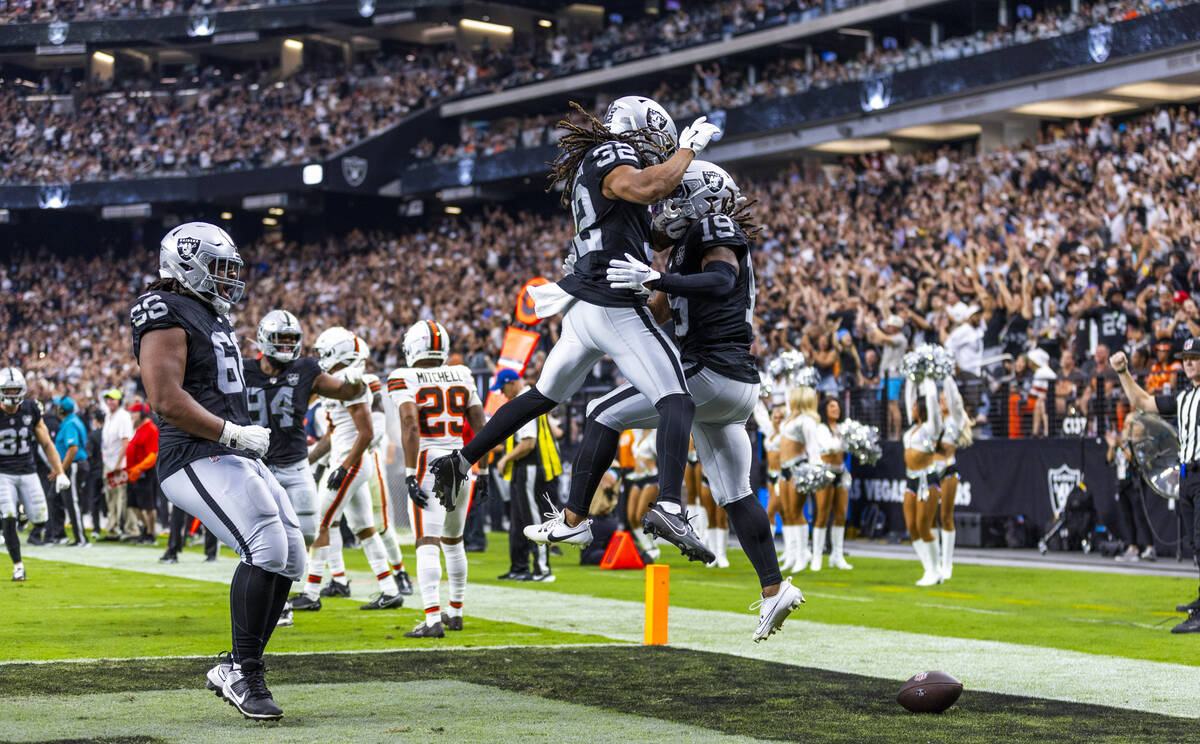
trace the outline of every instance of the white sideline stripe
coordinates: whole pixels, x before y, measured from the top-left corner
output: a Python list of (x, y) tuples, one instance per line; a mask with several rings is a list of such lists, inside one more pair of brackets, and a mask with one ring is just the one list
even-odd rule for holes
[[(670, 607), (670, 641), (673, 646), (872, 677), (905, 680), (918, 671), (942, 668), (962, 680), (968, 689), (1095, 704), (1200, 719), (1200, 688), (1194, 684), (1200, 669), (1191, 666), (996, 641), (957, 638), (875, 628), (791, 620), (784, 631), (757, 645), (750, 640), (756, 619), (754, 614)], [(586, 633), (639, 644), (643, 636), (644, 603), (553, 592), (549, 602), (544, 590), (472, 585), (468, 597), (470, 615), (572, 633)], [(27, 552), (34, 558), (227, 583), (237, 561), (160, 565), (152, 551), (128, 546), (114, 546), (102, 551), (66, 551), (37, 547)], [(365, 572), (353, 573), (355, 595), (367, 596), (375, 587), (374, 577)], [(1190, 638), (1179, 639), (1181, 649), (1191, 649)], [(794, 615), (803, 617), (803, 606)]]

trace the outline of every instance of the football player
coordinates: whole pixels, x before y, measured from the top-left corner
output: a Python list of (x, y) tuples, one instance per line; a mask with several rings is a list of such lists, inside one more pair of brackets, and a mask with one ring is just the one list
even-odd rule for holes
[(17, 525), (17, 504), (19, 499), (35, 530), (42, 527), (48, 519), (48, 508), (34, 459), (34, 443), (40, 445), (51, 469), (56, 491), (61, 492), (71, 487), (71, 480), (65, 473), (37, 402), (26, 398), (27, 386), (23, 373), (16, 367), (0, 368), (0, 514), (5, 544), (13, 564), (12, 581), (26, 581), (26, 574), (22, 560)]
[(222, 228), (195, 221), (171, 229), (160, 243), (159, 278), (134, 303), (130, 311), (134, 355), (140, 366), (147, 399), (162, 421), (157, 465), (163, 494), (176, 506), (200, 519), (207, 529), (242, 556), (231, 582), (230, 601), (233, 647), (231, 657), (208, 671), (207, 684), (249, 719), (274, 720), (283, 715), (265, 683), (262, 656), (282, 610), (291, 584), (302, 576), (305, 544), (291, 500), (262, 460), (270, 446), (270, 429), (252, 423), (248, 410), (242, 359), (228, 312), (241, 298), (246, 284), (239, 279), (243, 262), (232, 239)]
[(382, 381), (377, 375), (369, 374), (363, 378), (368, 382), (374, 397), (372, 416), (373, 427), (376, 433), (368, 452), (372, 467), (372, 473), (368, 481), (376, 524), (381, 526), (380, 532), (397, 585), (401, 594), (407, 596), (414, 592), (411, 580), (404, 567), (403, 555), (394, 523), (393, 505), (386, 475), (386, 465), (389, 440), (388, 431), (388, 409), (391, 405), (391, 398), (385, 394)]
[(585, 125), (559, 124), (568, 131), (559, 141), (560, 154), (552, 166), (551, 182), (565, 186), (561, 202), (572, 210), (576, 232), (567, 261), (568, 275), (557, 283), (544, 285), (531, 292), (539, 318), (563, 312), (561, 336), (545, 360), (539, 380), (531, 390), (505, 404), (463, 449), (431, 461), (436, 496), (449, 507), (472, 465), (527, 422), (553, 409), (578, 389), (593, 366), (607, 354), (633, 386), (651, 402), (661, 418), (658, 437), (659, 499), (643, 519), (644, 529), (677, 545), (689, 559), (710, 562), (714, 556), (690, 527), (682, 501), (682, 484), (694, 407), (676, 349), (654, 322), (643, 293), (611, 285), (605, 276), (610, 262), (631, 254), (650, 261), (650, 206), (670, 194), (678, 185), (689, 164), (720, 130), (701, 116), (677, 138), (674, 123), (661, 105), (648, 98), (628, 95), (611, 103), (603, 123), (588, 115)]
[[(268, 312), (257, 327), (258, 359), (243, 360), (249, 412), (253, 423), (271, 429), (271, 444), (264, 461), (286, 492), (297, 515), (306, 546), (311, 545), (317, 534), (317, 488), (307, 461), (308, 450), (304, 422), (309, 400), (314, 393), (328, 398), (351, 400), (362, 395), (362, 381), (351, 383), (324, 373), (315, 359), (301, 356), (303, 335), (299, 320), (289, 311), (279, 309)], [(286, 605), (279, 622), (284, 625), (291, 625), (291, 608)]]
[[(467, 577), (467, 562), (463, 536), (473, 485), (483, 481), (462, 481), (448, 507), (429, 496), (434, 479), (427, 467), (430, 460), (451, 453), (462, 444), (466, 425), (478, 432), (484, 425), (483, 409), (471, 371), (464, 365), (446, 365), (451, 340), (443, 327), (433, 321), (419, 321), (406, 332), (402, 346), (407, 367), (397, 368), (388, 376), (388, 393), (399, 411), (405, 458), (410, 517), (416, 539), (417, 576), (426, 616), (406, 637), (417, 638), (444, 637), (445, 630), (462, 630), (462, 613)], [(443, 615), (440, 595), (442, 569), (440, 553), (444, 554), (449, 588), (449, 603)]]
[[(371, 413), (373, 394), (365, 385), (362, 394), (349, 402), (323, 397), (320, 403), (326, 419), (330, 471), (321, 496), (321, 516), (317, 536), (310, 549), (307, 579), (302, 593), (291, 600), (292, 609), (314, 611), (321, 609), (319, 592), (329, 551), (329, 533), (344, 512), (350, 529), (356, 534), (379, 585), (380, 593), (371, 602), (360, 607), (363, 611), (402, 607), (403, 600), (389, 564), (385, 545), (376, 528), (369, 489), (367, 483), (372, 473), (370, 463), (363, 460), (375, 436)], [(369, 352), (365, 343), (346, 328), (334, 327), (323, 331), (315, 343), (321, 369), (339, 379), (361, 381)], [(315, 449), (308, 457), (320, 456), (320, 449)]]
[[(750, 485), (751, 445), (745, 426), (759, 397), (759, 376), (753, 352), (753, 314), (756, 292), (747, 230), (751, 225), (739, 190), (728, 173), (710, 162), (694, 160), (688, 168), (677, 193), (660, 205), (654, 226), (673, 242), (665, 275), (633, 256), (611, 262), (606, 275), (614, 288), (654, 294), (648, 303), (660, 323), (673, 318), (689, 385), (697, 406), (692, 432), (698, 456), (717, 504), (724, 508), (746, 554), (758, 574), (762, 590), (759, 623), (752, 637), (757, 642), (776, 631), (790, 612), (804, 601), (801, 591), (782, 577), (767, 516)], [(541, 525), (526, 528), (526, 536), (535, 541), (587, 544), (591, 538), (588, 516), (591, 499), (615, 453), (619, 432), (627, 427), (662, 427), (661, 411), (634, 386), (628, 383), (591, 403), (566, 508)]]

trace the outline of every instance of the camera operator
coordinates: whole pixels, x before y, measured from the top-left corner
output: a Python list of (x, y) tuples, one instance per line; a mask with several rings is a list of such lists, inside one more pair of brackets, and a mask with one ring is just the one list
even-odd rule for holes
[[(1181, 465), (1181, 478), (1178, 505), (1183, 527), (1182, 540), (1192, 548), (1194, 561), (1200, 568), (1200, 554), (1196, 551), (1200, 540), (1200, 512), (1197, 508), (1197, 502), (1200, 497), (1200, 337), (1187, 340), (1178, 356), (1182, 359), (1184, 373), (1191, 384), (1174, 396), (1167, 395), (1153, 396), (1138, 385), (1129, 372), (1127, 358), (1123, 352), (1117, 352), (1108, 360), (1132, 406), (1138, 410), (1166, 415), (1178, 415), (1179, 459)], [(1172, 633), (1200, 632), (1200, 595), (1195, 600), (1176, 609), (1190, 613), (1188, 618), (1173, 628)]]

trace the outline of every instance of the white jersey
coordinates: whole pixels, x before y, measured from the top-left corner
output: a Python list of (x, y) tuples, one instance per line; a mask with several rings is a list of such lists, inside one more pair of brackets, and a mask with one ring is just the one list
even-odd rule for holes
[(811, 416), (802, 413), (785, 422), (781, 428), (782, 436), (804, 445), (808, 462), (817, 463), (821, 462), (821, 455), (836, 451), (838, 446), (838, 441), (828, 429)]
[(321, 406), (327, 431), (330, 437), (330, 452), (331, 462), (341, 463), (352, 448), (359, 434), (348, 407), (358, 404), (364, 404), (369, 414), (373, 401), (373, 392), (364, 384), (364, 391), (357, 399), (346, 401), (322, 397)]
[(462, 447), (467, 411), (471, 406), (482, 406), (471, 371), (463, 365), (419, 368), (405, 367), (395, 369), (388, 377), (387, 385), (388, 395), (398, 408), (407, 403), (416, 404), (419, 435), (419, 452), (433, 449), (454, 450)]

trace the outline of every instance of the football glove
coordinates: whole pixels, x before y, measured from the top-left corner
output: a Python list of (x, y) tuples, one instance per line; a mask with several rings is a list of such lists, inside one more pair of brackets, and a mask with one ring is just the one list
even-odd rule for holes
[(348, 475), (348, 470), (345, 466), (340, 466), (332, 471), (326, 482), (326, 487), (330, 490), (336, 492), (340, 490)]
[(561, 268), (562, 276), (570, 276), (574, 274), (574, 269), (577, 258), (573, 250), (572, 250), (563, 261)]
[(646, 285), (659, 279), (662, 274), (626, 252), (625, 256), (627, 260), (615, 259), (610, 261), (607, 271), (607, 280), (613, 289), (628, 289), (636, 292), (649, 294), (650, 288)]
[(490, 479), (487, 472), (481, 472), (477, 477), (475, 484), (475, 488), (472, 497), (473, 502), (478, 503), (484, 503), (488, 501), (489, 495), (488, 483)]
[(335, 372), (333, 376), (351, 385), (356, 385), (362, 382), (364, 371), (364, 367), (356, 363)]
[(711, 141), (713, 137), (721, 131), (719, 127), (714, 124), (707, 122), (706, 117), (701, 116), (683, 130), (679, 137), (678, 149), (691, 149), (697, 158), (703, 150)]
[(242, 450), (256, 458), (260, 458), (265, 455), (269, 447), (270, 439), (270, 430), (265, 427), (254, 425), (238, 425), (226, 420), (218, 441), (222, 444), (235, 449)]
[(71, 487), (71, 479), (64, 473), (59, 473), (55, 479), (55, 492), (61, 492), (67, 490)]
[(421, 489), (415, 474), (408, 474), (405, 480), (410, 500), (419, 508), (426, 508), (428, 501), (428, 497)]

